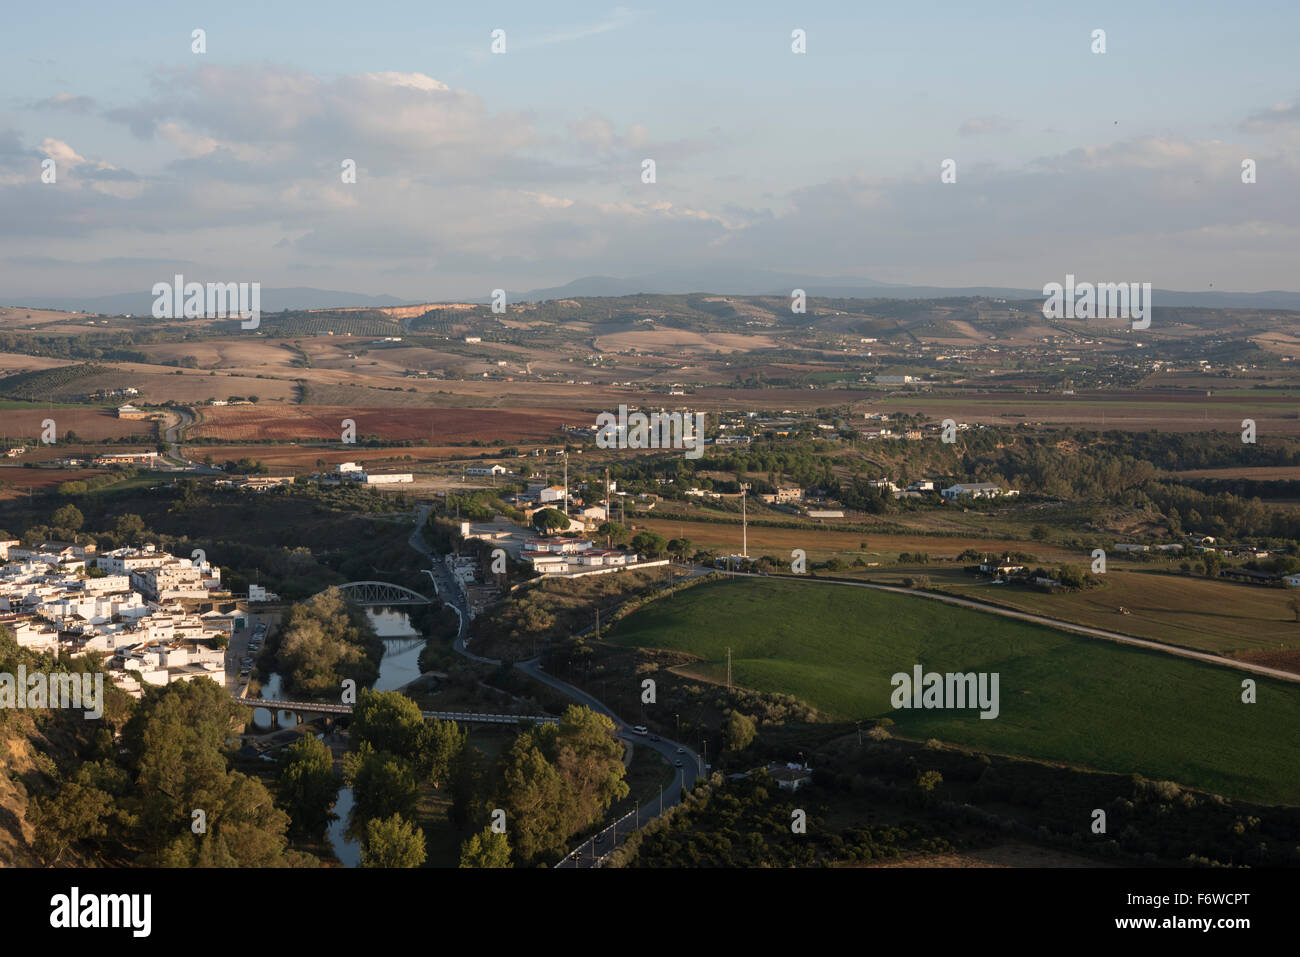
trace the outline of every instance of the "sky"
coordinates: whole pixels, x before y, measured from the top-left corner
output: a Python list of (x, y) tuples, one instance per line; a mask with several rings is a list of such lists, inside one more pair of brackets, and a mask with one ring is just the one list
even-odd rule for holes
[[(169, 278), (323, 288), (425, 301), (552, 286), (590, 275), (629, 277), (680, 269), (749, 269), (924, 285), (1038, 287), (1071, 274), (1088, 281), (1150, 281), (1157, 289), (1300, 290), (1300, 75), (1294, 68), (1300, 4), (1285, 2), (900, 3), (730, 2), (615, 6), (595, 3), (281, 2), (168, 2), (10, 4), (0, 15), (0, 300), (145, 291)], [(794, 29), (806, 34), (806, 53), (792, 52)], [(955, 182), (941, 182), (944, 160), (955, 161)], [(1243, 161), (1254, 160), (1256, 182), (1243, 183)], [(206, 52), (194, 52), (193, 30), (205, 30)], [(494, 30), (504, 31), (505, 53), (492, 53)], [(55, 182), (42, 182), (43, 161), (53, 159)], [(1096, 30), (1105, 30), (1105, 53), (1093, 52)], [(643, 161), (654, 160), (654, 182), (643, 182)], [(355, 182), (343, 182), (344, 161), (355, 162)]]

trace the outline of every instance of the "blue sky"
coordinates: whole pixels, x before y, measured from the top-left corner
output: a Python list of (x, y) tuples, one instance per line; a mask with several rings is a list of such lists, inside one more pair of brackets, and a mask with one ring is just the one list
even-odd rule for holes
[[(194, 278), (318, 286), (414, 299), (486, 295), (491, 288), (530, 289), (593, 274), (624, 276), (712, 264), (925, 284), (1041, 286), (1068, 273), (1187, 289), (1293, 289), (1300, 228), (1300, 83), (1293, 65), (1300, 6), (1285, 3), (713, 4), (162, 3), (11, 5), (0, 34), (0, 296), (133, 292), (182, 268)], [(791, 54), (790, 31), (807, 30), (808, 54)], [(939, 183), (939, 163), (957, 160), (957, 183)], [(490, 54), (491, 30), (506, 30), (507, 54)], [(338, 164), (355, 159), (358, 183), (341, 184)], [(1241, 184), (1240, 162), (1256, 159), (1258, 183)], [(39, 182), (44, 157), (56, 159), (58, 183)], [(207, 30), (207, 54), (191, 53), (190, 31)], [(641, 159), (656, 160), (657, 183), (640, 182)], [(1107, 53), (1089, 51), (1094, 28), (1106, 30)]]

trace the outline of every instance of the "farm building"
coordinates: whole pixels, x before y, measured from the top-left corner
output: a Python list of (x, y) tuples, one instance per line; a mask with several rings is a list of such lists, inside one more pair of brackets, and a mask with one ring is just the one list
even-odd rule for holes
[(974, 498), (980, 498), (1013, 497), (1019, 495), (1017, 490), (1004, 490), (995, 483), (973, 483), (967, 484), (959, 483), (941, 490), (941, 494), (947, 501), (954, 501), (963, 496), (970, 496)]

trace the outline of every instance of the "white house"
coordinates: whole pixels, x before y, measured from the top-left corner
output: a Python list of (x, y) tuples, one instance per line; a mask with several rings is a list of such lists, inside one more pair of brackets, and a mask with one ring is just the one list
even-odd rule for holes
[(995, 483), (959, 483), (941, 490), (941, 494), (947, 501), (956, 501), (959, 497), (967, 496), (979, 498), (1013, 497), (1019, 495), (1017, 490), (1003, 490)]
[(565, 490), (563, 486), (552, 485), (541, 489), (538, 495), (538, 503), (543, 504), (561, 502), (565, 499)]

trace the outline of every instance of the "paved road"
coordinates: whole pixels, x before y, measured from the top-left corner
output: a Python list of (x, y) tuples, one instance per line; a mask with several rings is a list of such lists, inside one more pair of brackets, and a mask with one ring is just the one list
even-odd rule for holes
[[(661, 802), (664, 810), (680, 802), (684, 782), (693, 783), (703, 770), (700, 755), (683, 745), (667, 739), (655, 741), (634, 732), (631, 726), (600, 701), (581, 689), (545, 672), (538, 658), (514, 664), (516, 668), (582, 704), (610, 718), (620, 738), (630, 744), (654, 748), (672, 764), (681, 759), (683, 766), (678, 769), (670, 786), (664, 789), (661, 800), (658, 796), (626, 821), (611, 822), (577, 848), (557, 866), (566, 867), (590, 867), (625, 839), (628, 833), (659, 814)], [(460, 618), (460, 631), (454, 643), (457, 652), (474, 661), (496, 665), (499, 661), (474, 654), (465, 646), (469, 620), (462, 591), (442, 562), (425, 541), (422, 532), (430, 507), (419, 506), (415, 528), (409, 538), (410, 545), (430, 561), (432, 568), (425, 570), (433, 580), (439, 597), (456, 610)], [(706, 573), (707, 569), (691, 569), (688, 577)]]
[(167, 456), (175, 461), (183, 464), (175, 470), (186, 470), (201, 474), (212, 475), (223, 474), (221, 470), (195, 462), (185, 457), (180, 444), (183, 439), (183, 430), (195, 423), (195, 416), (187, 407), (173, 406), (166, 411), (167, 423), (162, 432), (162, 440), (169, 445)]

